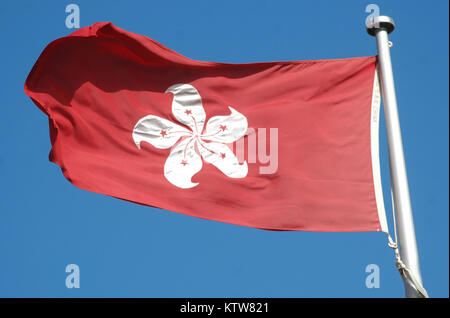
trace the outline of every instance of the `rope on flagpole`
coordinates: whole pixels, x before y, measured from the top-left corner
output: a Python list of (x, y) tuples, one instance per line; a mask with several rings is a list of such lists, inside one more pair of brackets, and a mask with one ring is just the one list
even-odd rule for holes
[(389, 233), (387, 233), (389, 242), (388, 241), (388, 246), (394, 250), (396, 260), (395, 264), (402, 278), (407, 281), (410, 286), (416, 290), (419, 295), (423, 298), (430, 298), (427, 292), (420, 282), (416, 278), (414, 274), (405, 264), (402, 260), (399, 251), (397, 242), (397, 229), (394, 202), (392, 188), (391, 189), (391, 197), (393, 220), (394, 230), (394, 234), (395, 242), (392, 238)]
[(411, 287), (415, 289), (419, 295), (423, 298), (429, 298), (429, 296), (427, 292), (423, 286), (419, 283), (412, 271), (410, 271), (408, 267), (405, 265), (400, 256), (399, 250), (396, 242), (394, 242), (390, 236), (388, 236), (389, 240), (388, 246), (394, 249), (395, 253), (396, 262), (395, 264), (399, 272), (403, 279), (405, 279)]

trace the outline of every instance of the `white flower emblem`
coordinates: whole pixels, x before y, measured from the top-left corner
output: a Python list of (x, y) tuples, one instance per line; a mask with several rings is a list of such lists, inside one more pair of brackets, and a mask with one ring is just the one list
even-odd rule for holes
[(166, 149), (174, 146), (167, 159), (164, 166), (164, 174), (167, 180), (174, 185), (181, 188), (191, 188), (199, 184), (191, 181), (192, 177), (202, 169), (202, 159), (212, 164), (230, 178), (245, 178), (248, 172), (247, 162), (240, 165), (237, 158), (226, 144), (235, 142), (245, 134), (248, 126), (246, 117), (229, 106), (231, 114), (227, 116), (217, 116), (210, 118), (205, 127), (204, 126), (206, 117), (201, 98), (196, 88), (188, 84), (175, 84), (167, 89), (165, 93), (173, 93), (172, 112), (177, 120), (190, 128), (190, 130), (165, 119), (152, 115), (145, 116), (136, 123), (132, 134), (134, 141), (139, 149), (143, 140), (160, 149)]

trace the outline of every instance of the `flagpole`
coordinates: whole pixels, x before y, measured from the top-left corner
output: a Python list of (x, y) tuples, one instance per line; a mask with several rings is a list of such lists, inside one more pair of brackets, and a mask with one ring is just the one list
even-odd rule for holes
[[(400, 251), (400, 256), (404, 264), (414, 276), (415, 280), (422, 286), (417, 245), (416, 241), (413, 218), (407, 176), (403, 148), (394, 81), (390, 53), (390, 48), (392, 45), (388, 38), (388, 34), (394, 30), (395, 26), (393, 19), (386, 16), (377, 16), (367, 23), (366, 27), (369, 34), (376, 37), (378, 53), (378, 70), (380, 74), (381, 86), (386, 125), (389, 155), (389, 162), (394, 206), (396, 214), (396, 221), (398, 233), (398, 243)], [(405, 287), (405, 293), (407, 298), (416, 298), (421, 296), (408, 278), (402, 275)]]

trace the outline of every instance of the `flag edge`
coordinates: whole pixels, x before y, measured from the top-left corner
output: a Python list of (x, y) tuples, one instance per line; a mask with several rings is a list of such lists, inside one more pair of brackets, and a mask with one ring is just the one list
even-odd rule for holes
[(376, 204), (377, 208), (378, 218), (380, 225), (380, 230), (386, 233), (389, 233), (385, 208), (383, 194), (381, 178), (381, 174), (379, 150), (379, 124), (380, 112), (381, 98), (378, 71), (377, 66), (375, 67), (371, 108), (371, 149), (372, 169)]

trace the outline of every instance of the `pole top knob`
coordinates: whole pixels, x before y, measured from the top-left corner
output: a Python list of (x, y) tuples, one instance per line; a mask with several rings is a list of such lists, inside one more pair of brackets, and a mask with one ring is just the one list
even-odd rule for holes
[(393, 19), (391, 17), (385, 16), (377, 16), (368, 20), (366, 23), (366, 30), (369, 35), (374, 36), (376, 35), (377, 31), (381, 30), (385, 30), (388, 34), (395, 30), (395, 24)]

